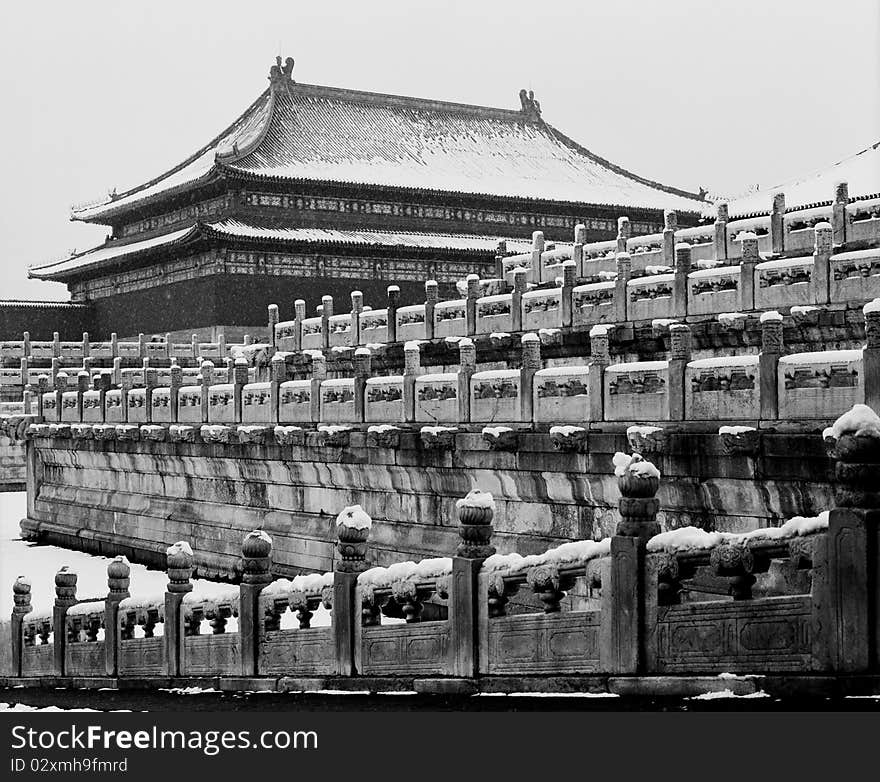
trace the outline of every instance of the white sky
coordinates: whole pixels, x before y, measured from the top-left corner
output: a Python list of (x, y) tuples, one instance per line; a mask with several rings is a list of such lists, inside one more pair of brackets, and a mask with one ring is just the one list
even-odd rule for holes
[(472, 0), (302, 2), (158, 0), (137, 4), (105, 0), (5, 4), (0, 35), (0, 154), (4, 155), (0, 191), (0, 298), (67, 298), (65, 286), (26, 280), (26, 267), (100, 244), (108, 229), (68, 222), (69, 205), (141, 183), (183, 159), (231, 122), (263, 89), (277, 50), (296, 59), (294, 78), (299, 81), (518, 109), (518, 89), (533, 88), (545, 120), (593, 151), (642, 175), (674, 186), (735, 194), (754, 184), (768, 186), (831, 163), (880, 139), (880, 4), (875, 0), (736, 0), (719, 4), (698, 0), (508, 1)]

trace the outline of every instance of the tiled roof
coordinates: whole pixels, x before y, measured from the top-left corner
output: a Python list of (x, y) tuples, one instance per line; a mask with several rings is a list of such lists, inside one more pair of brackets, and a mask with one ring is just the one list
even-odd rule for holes
[[(501, 237), (454, 234), (288, 227), (262, 226), (230, 218), (213, 223), (198, 224), (146, 240), (124, 244), (110, 242), (88, 251), (48, 264), (31, 268), (28, 276), (39, 279), (65, 279), (73, 274), (111, 264), (126, 257), (193, 240), (200, 237), (213, 237), (245, 240), (294, 242), (314, 244), (417, 248), (444, 250), (482, 252), (494, 252)], [(527, 252), (531, 246), (530, 241), (519, 239), (506, 239), (509, 252)]]
[(76, 219), (97, 221), (151, 197), (177, 189), (226, 171), (261, 178), (315, 181), (614, 206), (699, 212), (703, 203), (689, 193), (643, 179), (589, 152), (544, 122), (518, 110), (506, 110), (292, 83), (289, 88), (268, 89), (231, 127), (182, 164), (158, 178), (95, 206), (73, 210)]
[(837, 184), (842, 181), (848, 182), (849, 200), (880, 196), (880, 141), (851, 156), (828, 167), (803, 176), (729, 201), (729, 217), (740, 218), (770, 214), (773, 192), (784, 192), (787, 211), (829, 204), (833, 201)]

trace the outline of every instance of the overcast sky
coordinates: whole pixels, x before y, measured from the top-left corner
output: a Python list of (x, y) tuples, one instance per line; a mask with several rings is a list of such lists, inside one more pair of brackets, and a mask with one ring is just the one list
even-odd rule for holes
[(722, 3), (703, 0), (485, 1), (386, 2), (375, 0), (206, 2), (153, 0), (146, 2), (41, 2), (4, 5), (0, 46), (0, 152), (4, 159), (0, 197), (0, 298), (67, 299), (65, 286), (26, 280), (26, 267), (100, 244), (108, 229), (69, 222), (69, 205), (141, 183), (182, 160), (232, 121), (265, 88), (268, 69), (278, 52), (295, 57), (297, 81), (518, 109), (520, 87), (535, 89), (545, 120), (593, 151), (646, 177), (687, 189), (736, 194), (757, 183), (767, 187), (831, 163), (880, 139), (880, 6), (879, 0), (737, 0)]

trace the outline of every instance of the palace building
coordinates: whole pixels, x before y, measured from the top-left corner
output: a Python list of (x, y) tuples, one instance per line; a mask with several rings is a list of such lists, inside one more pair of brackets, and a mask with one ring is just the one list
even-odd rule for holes
[[(497, 252), (524, 252), (534, 230), (570, 237), (577, 222), (586, 224), (588, 242), (615, 237), (619, 214), (628, 214), (634, 235), (662, 231), (664, 209), (677, 211), (680, 225), (695, 224), (706, 204), (702, 196), (642, 178), (590, 152), (546, 122), (535, 96), (523, 90), (516, 111), (296, 83), (291, 57), (270, 70), (269, 87), (226, 129), (189, 158), (146, 183), (73, 211), (71, 219), (110, 226), (111, 234), (103, 245), (29, 270), (30, 277), (67, 283), (80, 325), (82, 306), (88, 307), (88, 328), (96, 337), (221, 329), (231, 336), (265, 329), (267, 303), (305, 299), (310, 312), (329, 293), (343, 310), (350, 291), (359, 287), (367, 304), (382, 305), (388, 284), (400, 286), (402, 303), (423, 299), (425, 280), (437, 279), (442, 297), (470, 272), (492, 277)], [(46, 320), (58, 323), (58, 311), (46, 311)]]

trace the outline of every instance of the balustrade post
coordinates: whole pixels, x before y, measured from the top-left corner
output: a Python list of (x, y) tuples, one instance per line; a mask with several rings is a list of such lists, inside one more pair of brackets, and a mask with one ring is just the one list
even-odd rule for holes
[(504, 270), (503, 261), (507, 254), (507, 245), (506, 240), (500, 240), (497, 246), (495, 260), (495, 277), (502, 279), (504, 278)]
[(76, 592), (77, 578), (77, 573), (68, 566), (62, 566), (55, 576), (55, 591), (56, 595), (53, 608), (53, 637), (54, 669), (55, 675), (65, 676), (65, 654), (67, 641), (66, 618), (68, 608), (77, 602)]
[(129, 590), (130, 582), (130, 566), (126, 557), (120, 555), (115, 557), (107, 566), (108, 586), (108, 593), (105, 599), (104, 629), (105, 671), (107, 676), (115, 677), (118, 673), (119, 634), (118, 619), (118, 606), (121, 601), (130, 596)]
[(361, 609), (356, 596), (358, 575), (369, 568), (367, 559), (368, 541), (372, 520), (360, 506), (352, 506), (344, 509), (336, 519), (337, 555), (334, 566), (333, 591), (333, 616), (332, 627), (338, 675), (349, 676), (356, 674), (355, 658), (356, 628), (361, 619)]
[(90, 340), (88, 332), (83, 332), (82, 337), (82, 351), (84, 360), (90, 356)]
[(617, 219), (618, 228), (616, 240), (616, 253), (627, 253), (627, 241), (631, 236), (631, 224), (628, 217), (623, 216)]
[(610, 365), (610, 326), (603, 324), (599, 324), (592, 327), (589, 333), (591, 348), (588, 379), (589, 385), (588, 393), (589, 397), (589, 421), (594, 422), (602, 422), (604, 418), (604, 372), (606, 367)]
[(310, 416), (312, 424), (320, 422), (320, 408), (321, 386), (327, 375), (326, 362), (326, 357), (322, 354), (312, 354), (311, 367), (312, 372), (310, 392)]
[(23, 349), (24, 357), (29, 358), (31, 357), (31, 339), (29, 331), (24, 331), (22, 337), (23, 335)]
[(678, 243), (675, 249), (675, 257), (674, 276), (672, 296), (672, 311), (674, 317), (685, 318), (688, 313), (688, 288), (689, 276), (692, 266), (692, 253), (691, 246), (686, 243)]
[(120, 386), (121, 408), (122, 421), (126, 423), (129, 421), (128, 400), (129, 393), (133, 386), (133, 376), (130, 370), (122, 373)]
[(197, 362), (200, 358), (199, 338), (197, 334), (191, 334), (191, 350), (192, 358)]
[(771, 252), (775, 255), (783, 253), (784, 249), (784, 229), (785, 197), (784, 193), (777, 193), (773, 195), (771, 208), (770, 219)]
[(350, 337), (350, 346), (357, 347), (360, 343), (360, 314), (363, 310), (363, 292), (356, 290), (351, 292), (351, 314)]
[(726, 260), (728, 257), (727, 234), (727, 226), (729, 219), (729, 208), (727, 203), (722, 202), (716, 205), (716, 217), (714, 223), (714, 233), (713, 242), (714, 256), (715, 260)]
[(369, 349), (365, 347), (356, 349), (353, 362), (354, 366), (354, 395), (355, 421), (361, 423), (365, 421), (366, 384), (371, 374), (371, 353)]
[(165, 614), (164, 631), (167, 674), (172, 677), (180, 676), (184, 665), (184, 629), (182, 603), (184, 596), (193, 589), (192, 580), (194, 564), (193, 552), (188, 543), (180, 541), (168, 547), (166, 551), (166, 563), (169, 581), (166, 587), (165, 600)]
[(144, 333), (138, 333), (138, 354), (139, 358), (144, 359), (147, 355), (146, 341), (146, 337)]
[(53, 357), (51, 360), (51, 377), (54, 386), (55, 378), (57, 377), (58, 373), (62, 371), (61, 360), (57, 357)]
[(112, 332), (110, 337), (111, 353), (111, 359), (114, 360), (118, 357), (118, 337), (116, 332)]
[(511, 308), (512, 332), (518, 332), (523, 330), (523, 314), (522, 299), (523, 295), (528, 289), (528, 271), (522, 268), (514, 269), (513, 276), (513, 288), (511, 296)]
[(538, 285), (542, 280), (542, 261), (541, 257), (545, 249), (545, 240), (543, 231), (534, 231), (532, 235), (531, 268), (531, 281)]
[(54, 391), (56, 402), (55, 412), (56, 412), (55, 420), (61, 422), (63, 413), (63, 395), (68, 389), (68, 376), (66, 372), (61, 371), (55, 376)]
[(76, 420), (82, 423), (83, 417), (83, 394), (90, 388), (90, 377), (88, 372), (83, 370), (77, 374), (77, 381)]
[(201, 406), (201, 422), (206, 425), (209, 420), (209, 408), (210, 388), (214, 381), (214, 364), (210, 361), (202, 361), (200, 367), (200, 376), (201, 396), (200, 400)]
[(217, 338), (218, 352), (221, 360), (227, 358), (227, 346), (225, 333), (221, 331)]
[(844, 181), (837, 183), (835, 190), (835, 195), (832, 207), (832, 218), (831, 222), (833, 237), (833, 245), (838, 246), (844, 245), (846, 241), (847, 231), (847, 220), (846, 207), (849, 202), (848, 183)]
[(474, 274), (469, 274), (466, 279), (467, 286), (465, 316), (466, 314), (466, 334), (470, 337), (476, 335), (477, 321), (477, 300), (480, 295), (480, 283), (478, 275)]
[(158, 369), (145, 366), (143, 371), (144, 375), (145, 399), (145, 419), (148, 424), (151, 424), (153, 420), (152, 409), (152, 398), (154, 389), (158, 386)]
[(259, 672), (260, 639), (262, 618), (259, 606), (259, 600), (262, 589), (272, 582), (271, 568), (272, 538), (265, 532), (259, 529), (250, 532), (244, 539), (242, 545), (242, 582), (240, 586), (239, 615), (239, 635), (241, 654), (241, 676), (256, 676)]
[(275, 424), (279, 423), (281, 390), (281, 385), (286, 379), (287, 370), (285, 361), (283, 356), (276, 352), (273, 356), (270, 362), (270, 407), (269, 422)]
[(430, 340), (434, 339), (435, 333), (435, 310), (439, 295), (439, 287), (436, 280), (428, 280), (425, 284), (425, 321), (426, 339)]
[(541, 344), (539, 336), (534, 333), (525, 333), (521, 339), (521, 345), (522, 355), (520, 375), (520, 421), (527, 423), (531, 423), (533, 419), (533, 390), (535, 374), (541, 369), (542, 362), (541, 355)]
[(741, 311), (748, 312), (755, 309), (755, 268), (759, 261), (758, 238), (753, 232), (744, 232), (737, 237), (741, 242), (740, 283), (740, 301), (739, 306)]
[(294, 351), (301, 351), (302, 347), (302, 323), (306, 316), (306, 302), (302, 299), (296, 299), (294, 305), (295, 312), (294, 325)]
[(53, 358), (61, 358), (61, 344), (60, 335), (56, 330), (53, 334)]
[(13, 584), (13, 597), (14, 601), (10, 627), (12, 663), (12, 675), (18, 677), (22, 675), (23, 617), (32, 611), (31, 598), (31, 583), (25, 576), (18, 576)]
[(875, 411), (880, 411), (880, 297), (862, 307), (865, 320), (866, 342), (862, 355), (863, 363), (862, 373), (863, 375), (864, 403)]
[(173, 348), (172, 335), (170, 332), (166, 332), (164, 337), (165, 341), (165, 355), (170, 361), (173, 357)]
[(28, 382), (29, 372), (29, 362), (27, 357), (22, 357), (19, 363), (20, 379), (21, 385), (27, 385), (29, 381)]
[(573, 246), (572, 259), (575, 264), (575, 277), (586, 277), (584, 270), (584, 246), (586, 243), (586, 225), (582, 223), (578, 223), (575, 227), (574, 232), (574, 242)]
[(320, 313), (321, 321), (322, 343), (322, 348), (325, 350), (329, 348), (329, 337), (330, 333), (329, 326), (329, 319), (334, 313), (334, 301), (332, 296), (325, 294), (322, 298), (322, 303)]
[(571, 328), (573, 320), (573, 291), (575, 286), (577, 265), (572, 259), (562, 264), (563, 279), (561, 293), (561, 326), (564, 328)]
[(616, 260), (617, 276), (615, 281), (614, 296), (614, 302), (615, 320), (618, 324), (622, 324), (627, 320), (628, 302), (628, 285), (631, 275), (631, 257), (627, 252), (617, 253)]
[(607, 578), (603, 574), (603, 601), (600, 632), (602, 640), (600, 656), (603, 670), (610, 673), (625, 674), (645, 673), (653, 629), (652, 604), (656, 602), (656, 578), (650, 577), (647, 565), (646, 546), (648, 540), (661, 531), (655, 518), (660, 504), (655, 495), (659, 486), (659, 473), (654, 466), (634, 455), (630, 464), (617, 468), (620, 495), (619, 506), (620, 520), (611, 542), (611, 555), (609, 560)]
[(181, 367), (177, 363), (172, 363), (170, 370), (169, 392), (171, 413), (170, 414), (171, 421), (176, 423), (179, 419), (179, 402), (178, 393), (183, 384), (183, 372)]
[(669, 328), (670, 338), (669, 382), (668, 389), (669, 418), (673, 421), (682, 421), (685, 417), (685, 378), (687, 365), (691, 358), (691, 352), (692, 334), (689, 326), (682, 324), (671, 324)]
[(233, 393), (234, 415), (234, 420), (237, 424), (242, 422), (243, 408), (243, 390), (249, 379), (249, 371), (248, 362), (243, 358), (237, 358), (234, 363), (233, 370)]
[(760, 318), (762, 346), (759, 355), (760, 395), (760, 411), (762, 420), (778, 420), (778, 361), (783, 352), (783, 318), (777, 311), (770, 311), (762, 314)]
[(857, 674), (875, 670), (880, 662), (880, 609), (877, 599), (880, 570), (880, 435), (880, 418), (866, 406), (856, 405), (852, 410), (839, 418), (832, 427), (833, 457), (836, 461), (835, 509), (831, 509), (827, 533), (817, 538), (813, 564), (813, 654), (815, 667), (839, 674)]
[(392, 285), (387, 287), (387, 343), (392, 343), (397, 342), (397, 310), (399, 306), (400, 296), (400, 288), (396, 285)]
[(476, 371), (476, 348), (472, 340), (468, 338), (462, 338), (458, 343), (460, 364), (457, 376), (458, 380), (458, 396), (459, 422), (464, 423), (470, 423), (470, 389), (471, 377)]
[(112, 371), (105, 371), (100, 372), (94, 384), (96, 389), (100, 392), (99, 402), (100, 404), (100, 421), (106, 422), (106, 393), (112, 388), (113, 382)]
[(279, 322), (279, 309), (277, 304), (269, 304), (267, 309), (268, 311), (268, 324), (270, 344), (274, 347), (277, 345), (276, 327)]
[(235, 365), (235, 360), (230, 355), (222, 359), (225, 369), (225, 376), (224, 383), (235, 383), (235, 377), (234, 371)]
[(811, 276), (811, 283), (813, 303), (820, 304), (827, 304), (830, 300), (830, 258), (832, 254), (832, 240), (833, 232), (831, 224), (823, 221), (815, 225), (814, 230), (815, 238), (813, 258), (813, 268)]
[(407, 423), (415, 423), (416, 397), (416, 379), (420, 373), (420, 344), (416, 341), (407, 341), (404, 346), (403, 398), (403, 420)]
[(38, 393), (37, 397), (38, 405), (38, 421), (42, 423), (45, 421), (44, 410), (44, 395), (49, 393), (50, 379), (47, 375), (42, 374), (38, 376), (37, 383), (37, 389)]
[(487, 598), (479, 589), (479, 575), (483, 562), (497, 550), (491, 544), (493, 530), (494, 504), (491, 494), (480, 492), (472, 492), (456, 502), (460, 542), (452, 559), (452, 570), (448, 602), (452, 649), (452, 676), (473, 678), (479, 671), (479, 657), (481, 647), (485, 649), (488, 638), (488, 629), (479, 601)]

